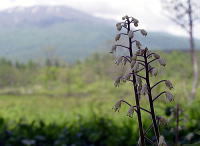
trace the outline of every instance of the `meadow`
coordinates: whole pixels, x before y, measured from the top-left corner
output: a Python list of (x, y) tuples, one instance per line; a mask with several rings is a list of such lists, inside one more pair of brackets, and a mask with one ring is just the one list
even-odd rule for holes
[[(128, 107), (123, 106), (119, 113), (111, 110), (116, 101), (123, 97), (133, 104), (133, 95), (132, 88), (127, 84), (123, 84), (116, 88), (113, 84), (118, 72), (124, 72), (124, 67), (114, 65), (112, 56), (103, 54), (95, 54), (82, 61), (78, 61), (72, 64), (67, 64), (61, 61), (48, 59), (44, 64), (37, 64), (31, 61), (27, 63), (14, 63), (4, 59), (0, 60), (0, 130), (0, 145), (96, 145), (136, 145), (137, 141), (138, 133), (136, 116), (129, 118), (126, 114)], [(198, 88), (197, 95), (193, 101), (190, 97), (190, 92), (192, 80), (192, 68), (190, 64), (190, 56), (188, 52), (174, 51), (170, 52), (159, 52), (166, 59), (167, 67), (159, 69), (159, 75), (161, 79), (170, 79), (174, 85), (174, 89), (172, 91), (175, 96), (175, 101), (171, 103), (167, 102), (164, 96), (157, 101), (155, 109), (157, 114), (163, 116), (170, 121), (167, 125), (161, 126), (161, 131), (169, 144), (173, 145), (175, 133), (174, 132), (175, 122), (173, 115), (170, 111), (176, 104), (180, 104), (182, 111), (180, 125), (180, 144), (198, 144), (200, 140), (200, 112), (199, 108), (200, 100), (200, 88)], [(149, 116), (143, 113), (144, 121), (144, 126), (147, 127), (150, 123)], [(162, 85), (154, 90), (154, 94), (159, 93), (164, 88)], [(145, 103), (147, 99), (143, 96), (142, 101), (142, 106), (148, 108)], [(152, 77), (152, 83), (157, 81)]]

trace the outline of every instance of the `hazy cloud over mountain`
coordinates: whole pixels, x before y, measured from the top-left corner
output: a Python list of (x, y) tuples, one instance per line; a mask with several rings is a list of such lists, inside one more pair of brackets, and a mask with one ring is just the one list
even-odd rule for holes
[[(143, 25), (141, 26), (151, 31), (163, 31), (179, 35), (185, 35), (185, 32), (180, 28), (170, 21), (164, 16), (164, 12), (162, 11), (162, 7), (160, 1), (162, 0), (122, 0), (124, 1), (118, 0), (65, 0), (1, 0), (1, 2), (0, 9), (11, 8), (9, 7), (19, 6), (23, 6), (44, 5), (66, 5), (84, 11), (93, 15), (105, 18), (110, 18), (118, 20), (120, 19), (122, 15), (128, 14), (136, 17), (140, 19)], [(200, 26), (199, 24), (196, 28), (195, 33), (196, 31), (195, 36), (200, 38)]]

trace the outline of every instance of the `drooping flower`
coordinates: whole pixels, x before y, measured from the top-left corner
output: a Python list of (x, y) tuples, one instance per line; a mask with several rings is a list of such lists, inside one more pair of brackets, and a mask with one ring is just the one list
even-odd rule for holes
[(131, 77), (131, 74), (129, 73), (127, 74), (126, 75), (122, 77), (122, 79), (125, 83), (128, 79), (129, 81)]
[(135, 111), (134, 106), (131, 106), (128, 111), (127, 114), (127, 116), (132, 117), (133, 117), (134, 109)]
[(117, 46), (115, 45), (113, 45), (111, 50), (110, 53), (112, 53), (116, 52), (116, 50)]
[(140, 94), (142, 89), (142, 84), (138, 84), (137, 89)]
[(136, 55), (144, 56), (142, 55), (144, 55), (144, 51), (145, 50), (141, 49), (137, 51), (136, 50)]
[(131, 64), (131, 68), (133, 68), (136, 62), (137, 61), (132, 59)]
[(168, 80), (167, 81), (166, 79), (165, 84), (170, 90), (174, 88), (173, 87), (172, 83)]
[(127, 19), (129, 19), (128, 15), (123, 16)]
[(115, 87), (119, 87), (119, 85), (121, 82), (121, 80), (122, 76), (119, 76), (115, 81), (114, 85)]
[(142, 29), (140, 31), (143, 36), (147, 36), (147, 34), (146, 30)]
[(120, 101), (117, 101), (112, 109), (116, 112), (116, 111), (120, 112), (119, 111), (121, 107), (122, 100), (118, 100)]
[(159, 65), (166, 66), (166, 61), (164, 59), (160, 58), (159, 57), (158, 62), (161, 64)]
[(137, 41), (136, 39), (135, 44), (136, 42), (136, 47), (139, 49), (141, 49), (141, 45), (142, 46), (140, 42), (141, 41)]
[(153, 57), (149, 54), (151, 54), (151, 51), (149, 50), (147, 50), (146, 53), (147, 56), (150, 56), (147, 58)]
[(161, 56), (155, 53), (153, 55), (155, 59), (159, 59), (160, 57)]
[(127, 28), (127, 24), (125, 23), (122, 25), (126, 28)]
[(172, 101), (174, 100), (173, 96), (170, 92), (166, 91), (165, 93), (166, 97), (167, 100), (171, 102)]
[(150, 70), (150, 74), (153, 76), (157, 76), (158, 72), (158, 70), (154, 67)]
[(137, 71), (139, 68), (139, 63), (137, 61), (132, 68), (132, 71), (137, 72)]
[(125, 58), (123, 60), (123, 65), (127, 65), (126, 64), (128, 60), (129, 59)]
[(163, 117), (159, 116), (156, 116), (157, 120), (159, 121), (161, 125), (166, 125), (168, 122), (168, 120)]
[(122, 63), (123, 59), (123, 56), (120, 56), (115, 62), (115, 64), (120, 65), (118, 64)]
[(133, 24), (134, 23), (139, 23), (139, 21), (135, 18), (132, 17)]
[(121, 35), (119, 34), (117, 34), (115, 38), (115, 41), (118, 41), (120, 39)]
[(167, 146), (167, 145), (163, 136), (162, 135), (159, 137), (159, 141), (158, 146)]
[(132, 17), (132, 22), (133, 22), (135, 27), (137, 27), (139, 22), (138, 20)]
[(146, 84), (144, 85), (143, 85), (141, 90), (141, 94), (144, 95), (148, 94), (148, 88)]
[(142, 85), (142, 81), (141, 77), (137, 76), (136, 77), (136, 84), (138, 85)]
[(117, 23), (116, 26), (118, 31), (119, 31), (123, 28), (122, 27), (121, 23)]
[(131, 38), (135, 37), (134, 36), (134, 34), (132, 30), (131, 29), (128, 33), (128, 37)]

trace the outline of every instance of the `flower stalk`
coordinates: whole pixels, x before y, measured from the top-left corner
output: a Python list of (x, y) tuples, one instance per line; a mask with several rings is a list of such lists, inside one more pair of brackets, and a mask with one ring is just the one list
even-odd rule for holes
[[(116, 103), (114, 107), (113, 106), (114, 111), (119, 111), (119, 110), (123, 103), (129, 106), (129, 110), (128, 110), (127, 114), (131, 119), (136, 111), (138, 123), (139, 131), (140, 138), (139, 136), (138, 144), (141, 146), (145, 146), (147, 144), (159, 145), (163, 144), (165, 145), (166, 143), (163, 136), (159, 133), (159, 124), (165, 124), (166, 120), (161, 117), (156, 115), (154, 107), (154, 103), (157, 98), (161, 97), (164, 93), (168, 101), (173, 101), (173, 95), (168, 91), (164, 91), (157, 95), (158, 96), (153, 97), (152, 90), (162, 83), (164, 82), (167, 88), (171, 90), (173, 86), (171, 82), (167, 80), (163, 80), (159, 81), (152, 86), (150, 82), (150, 77), (157, 76), (158, 72), (156, 67), (151, 66), (151, 62), (152, 63), (157, 61), (161, 66), (166, 66), (165, 60), (161, 58), (159, 54), (152, 52), (146, 48), (142, 49), (142, 45), (139, 41), (134, 38), (136, 33), (140, 32), (140, 35), (147, 36), (147, 32), (143, 29), (134, 29), (130, 26), (133, 22), (134, 27), (137, 27), (139, 22), (138, 20), (132, 17), (125, 16), (121, 19), (125, 21), (123, 22), (117, 23), (116, 27), (118, 31), (126, 30), (124, 32), (117, 34), (115, 40), (117, 41), (121, 39), (122, 35), (127, 38), (128, 44), (124, 45), (118, 44), (114, 45), (111, 50), (111, 53), (115, 53), (118, 48), (124, 48), (128, 50), (128, 54), (120, 57), (115, 61), (117, 65), (123, 64), (121, 65), (126, 65), (130, 68), (124, 75), (120, 75), (116, 80), (114, 84), (117, 88), (121, 83), (128, 81), (132, 83), (135, 98), (134, 99), (136, 105), (132, 105), (124, 100), (120, 100)], [(150, 114), (152, 121), (150, 127), (144, 131), (143, 124), (142, 114), (140, 113), (143, 111)], [(141, 98), (142, 94), (148, 97), (149, 109), (141, 108)], [(148, 132), (153, 128), (156, 139), (156, 142), (147, 137)], [(139, 73), (144, 72), (144, 75)], [(132, 47), (135, 45), (136, 48)]]

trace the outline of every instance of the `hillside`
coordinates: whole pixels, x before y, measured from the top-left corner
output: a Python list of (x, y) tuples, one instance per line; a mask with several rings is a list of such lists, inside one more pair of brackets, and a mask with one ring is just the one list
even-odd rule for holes
[[(33, 7), (18, 7), (1, 11), (0, 12), (0, 56), (2, 56), (13, 60), (26, 61), (30, 59), (42, 61), (47, 57), (51, 57), (60, 58), (68, 61), (72, 61), (80, 59), (85, 57), (95, 52), (100, 51), (108, 51), (112, 41), (113, 36), (115, 32), (115, 20), (107, 20), (95, 17), (80, 11), (64, 6), (35, 6)], [(144, 39), (144, 44), (152, 48), (157, 49), (184, 49), (188, 48), (188, 44), (186, 38), (160, 32), (150, 32), (147, 38)], [(200, 42), (198, 39), (197, 43), (197, 47), (200, 48)]]

